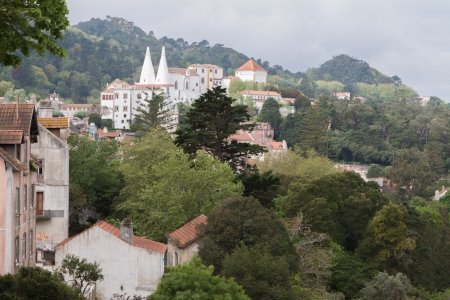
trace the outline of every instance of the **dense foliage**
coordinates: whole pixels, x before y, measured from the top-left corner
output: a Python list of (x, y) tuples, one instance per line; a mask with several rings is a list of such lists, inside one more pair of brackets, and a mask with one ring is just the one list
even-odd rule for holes
[(232, 279), (227, 279), (213, 275), (213, 267), (207, 267), (202, 264), (198, 258), (194, 258), (191, 262), (171, 268), (164, 276), (156, 291), (149, 297), (149, 300), (182, 300), (189, 299), (208, 300), (212, 299), (219, 300), (249, 300), (242, 288)]
[(33, 49), (41, 56), (47, 51), (53, 54), (60, 56), (64, 55), (64, 49), (57, 44), (57, 40), (62, 39), (64, 30), (69, 24), (67, 17), (68, 11), (65, 1), (42, 0), (38, 2), (34, 1), (12, 0), (14, 1), (2, 1), (0, 12), (0, 65), (6, 65), (17, 66), (21, 63), (22, 59), (16, 50), (27, 57)]
[(18, 273), (14, 275), (8, 274), (0, 276), (0, 299), (7, 300), (27, 300), (31, 299), (36, 300), (45, 300), (49, 299), (60, 300), (80, 300), (84, 299), (75, 288), (69, 287), (58, 274), (50, 272), (39, 267), (23, 267), (18, 270)]

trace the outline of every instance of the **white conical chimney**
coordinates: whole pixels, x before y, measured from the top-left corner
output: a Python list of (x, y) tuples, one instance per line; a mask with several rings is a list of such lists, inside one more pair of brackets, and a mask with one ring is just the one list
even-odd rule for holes
[(154, 84), (155, 82), (155, 75), (153, 66), (151, 58), (150, 51), (149, 47), (147, 47), (144, 61), (141, 72), (139, 83), (142, 84)]
[(169, 73), (166, 58), (165, 52), (165, 48), (163, 45), (162, 50), (161, 57), (159, 65), (156, 79), (156, 83), (159, 84), (169, 84)]

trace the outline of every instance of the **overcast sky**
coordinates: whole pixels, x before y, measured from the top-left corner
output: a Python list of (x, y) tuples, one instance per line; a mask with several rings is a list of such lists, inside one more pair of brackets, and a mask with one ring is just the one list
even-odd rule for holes
[(82, 21), (86, 21), (93, 17), (104, 18), (108, 15), (127, 19), (145, 31), (153, 31), (156, 37), (182, 38), (190, 42), (206, 39), (212, 44), (221, 43), (249, 56), (269, 61), (273, 65), (278, 64), (292, 71), (304, 71), (310, 67), (317, 67), (322, 63), (336, 55), (344, 53), (368, 62), (372, 66), (389, 76), (398, 75), (404, 83), (412, 87), (421, 95), (428, 96), (433, 95), (450, 100), (450, 1), (446, 0), (230, 0), (223, 1), (209, 0), (68, 0), (69, 18), (72, 25)]

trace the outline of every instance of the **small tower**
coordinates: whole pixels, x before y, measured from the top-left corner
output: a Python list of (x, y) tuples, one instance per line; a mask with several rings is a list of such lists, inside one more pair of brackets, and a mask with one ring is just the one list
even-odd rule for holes
[(153, 66), (151, 58), (150, 51), (149, 47), (147, 47), (144, 61), (141, 72), (139, 83), (142, 84), (154, 84), (155, 82), (155, 75)]
[(169, 73), (166, 58), (165, 52), (165, 48), (163, 45), (162, 50), (161, 57), (159, 65), (156, 79), (156, 83), (159, 84), (169, 84)]

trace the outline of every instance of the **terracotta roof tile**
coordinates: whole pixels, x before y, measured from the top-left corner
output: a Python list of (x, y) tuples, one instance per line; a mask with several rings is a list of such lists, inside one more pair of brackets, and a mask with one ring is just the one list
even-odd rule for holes
[(183, 248), (189, 245), (195, 241), (199, 238), (197, 229), (200, 224), (207, 225), (207, 217), (202, 214), (186, 224), (174, 231), (168, 234), (167, 237), (172, 240), (176, 242), (179, 248)]
[(169, 72), (170, 73), (175, 73), (183, 75), (186, 75), (186, 70), (188, 69), (182, 68), (168, 68)]
[(234, 140), (240, 142), (250, 142), (250, 143), (254, 141), (253, 137), (251, 136), (249, 132), (240, 130), (234, 134), (230, 135), (228, 139), (230, 140)]
[[(33, 122), (33, 118), (35, 115), (34, 105), (32, 104), (18, 103), (18, 110), (17, 109), (17, 103), (9, 103), (7, 104), (0, 104), (0, 128), (3, 130), (11, 129), (9, 130), (22, 130), (24, 135), (29, 135), (31, 130), (32, 131), (36, 130), (33, 134), (37, 133), (37, 124), (36, 128), (32, 128)], [(18, 111), (18, 118), (17, 115), (17, 111)]]
[(284, 148), (284, 144), (283, 142), (275, 141), (271, 141), (271, 143), (270, 144), (272, 149), (277, 150), (283, 150)]
[(266, 72), (265, 68), (264, 70), (260, 65), (258, 65), (254, 59), (251, 59), (247, 61), (247, 62), (237, 69), (234, 71), (262, 71)]
[(21, 162), (17, 159), (15, 158), (7, 152), (2, 148), (0, 146), (0, 156), (4, 158), (16, 171), (25, 170), (26, 170), (26, 165)]
[(53, 118), (38, 118), (38, 123), (48, 129), (55, 128), (68, 128), (69, 126), (69, 122), (68, 117), (55, 117)]
[(23, 131), (21, 130), (0, 130), (0, 145), (3, 144), (21, 144), (23, 139)]
[[(165, 253), (167, 249), (167, 245), (162, 243), (157, 242), (152, 240), (137, 236), (133, 236), (133, 246), (146, 249), (155, 252)], [(111, 234), (120, 239), (120, 229), (113, 225), (103, 220), (98, 222), (93, 226), (97, 226)], [(59, 247), (65, 244), (71, 240), (84, 232), (84, 231), (76, 235), (68, 238), (57, 244), (55, 248)]]
[(240, 92), (241, 95), (247, 95), (264, 96), (277, 97), (281, 97), (281, 96), (278, 92), (272, 91), (267, 91), (249, 90), (245, 90)]

